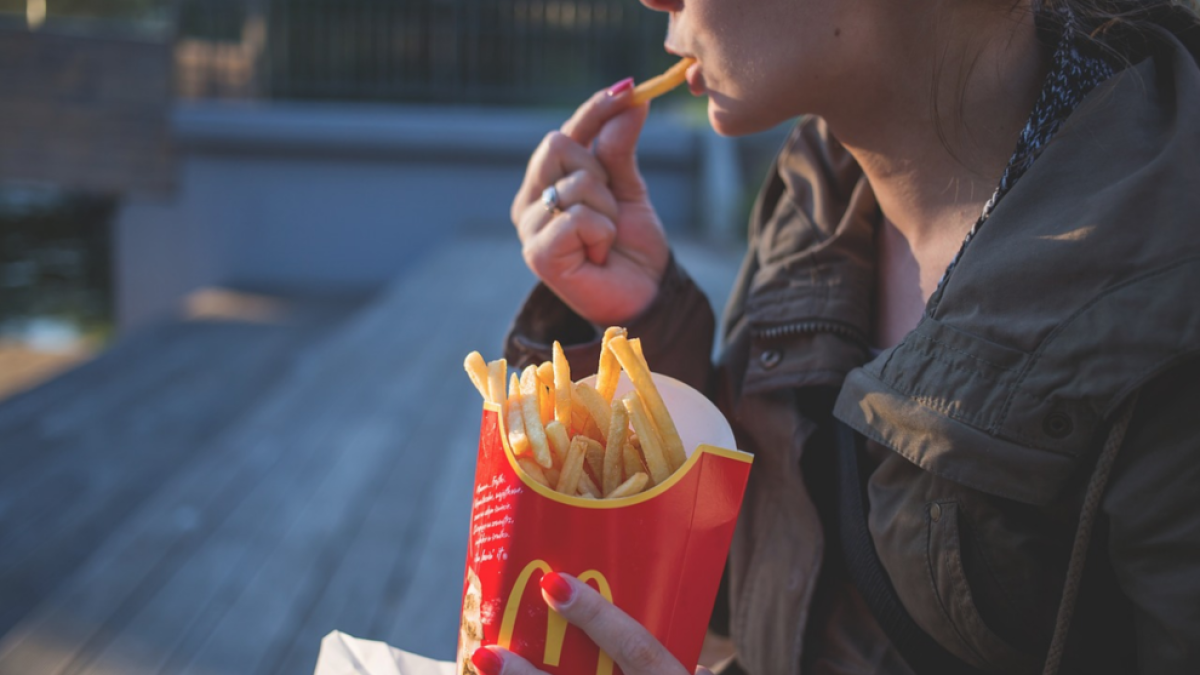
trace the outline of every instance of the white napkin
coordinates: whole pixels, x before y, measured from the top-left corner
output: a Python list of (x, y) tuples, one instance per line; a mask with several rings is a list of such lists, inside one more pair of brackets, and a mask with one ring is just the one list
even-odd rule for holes
[(447, 661), (438, 661), (397, 649), (383, 642), (358, 639), (336, 630), (323, 637), (314, 675), (455, 675), (455, 663)]

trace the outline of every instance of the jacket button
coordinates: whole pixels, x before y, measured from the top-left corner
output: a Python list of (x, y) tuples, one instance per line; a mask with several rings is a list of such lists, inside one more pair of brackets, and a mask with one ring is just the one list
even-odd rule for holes
[(1046, 434), (1052, 438), (1061, 439), (1071, 434), (1073, 430), (1073, 423), (1069, 415), (1063, 412), (1052, 412), (1045, 417), (1043, 421), (1043, 429)]
[(939, 504), (935, 503), (930, 506), (929, 513), (931, 521), (936, 523), (940, 520), (941, 514), (941, 508)]
[(764, 350), (760, 355), (760, 364), (766, 369), (771, 369), (777, 366), (782, 359), (782, 355), (780, 351), (773, 349)]

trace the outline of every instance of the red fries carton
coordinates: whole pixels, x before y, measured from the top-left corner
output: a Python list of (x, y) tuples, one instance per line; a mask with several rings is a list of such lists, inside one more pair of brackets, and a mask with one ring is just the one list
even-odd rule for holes
[[(716, 407), (697, 391), (673, 379), (655, 374), (653, 378), (690, 454), (686, 462), (664, 482), (629, 498), (595, 500), (563, 495), (536, 482), (520, 471), (508, 443), (500, 408), (491, 402), (484, 405), (463, 594), (463, 611), (458, 656), (458, 673), (475, 673), (469, 657), (478, 646), (495, 644), (511, 649), (549, 673), (610, 675), (620, 669), (582, 632), (548, 609), (541, 597), (539, 581), (550, 570), (576, 575), (642, 624), (690, 671), (697, 663), (749, 473), (751, 455), (735, 450), (731, 429)], [(631, 388), (623, 372), (617, 396)]]

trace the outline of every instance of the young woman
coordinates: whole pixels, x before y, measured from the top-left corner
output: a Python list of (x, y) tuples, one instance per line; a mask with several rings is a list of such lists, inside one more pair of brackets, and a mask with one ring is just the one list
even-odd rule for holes
[[(713, 318), (706, 301), (674, 259), (637, 168), (635, 145), (649, 107), (630, 105), (628, 79), (594, 96), (537, 148), (511, 210), (527, 263), (542, 281), (523, 307), (508, 341), (509, 363), (541, 362), (554, 338), (572, 344), (568, 357), (595, 364), (599, 326), (623, 325), (646, 338), (647, 358), (660, 370), (711, 392), (736, 428), (740, 446), (757, 454), (713, 627), (713, 646), (730, 635), (738, 670), (749, 673), (1197, 673), (1200, 665), (1200, 315), (1194, 291), (1200, 286), (1200, 33), (1189, 9), (1132, 0), (642, 0), (649, 8), (671, 13), (667, 50), (698, 59), (687, 75), (692, 93), (708, 97), (710, 123), (720, 134), (748, 134), (805, 114), (779, 156), (752, 215), (749, 250), (723, 324), (723, 357), (709, 364)], [(586, 631), (628, 675), (683, 672), (680, 665), (636, 623), (565, 573), (542, 581), (547, 603)], [(483, 648), (472, 659), (485, 675), (533, 674), (535, 667), (502, 648)]]

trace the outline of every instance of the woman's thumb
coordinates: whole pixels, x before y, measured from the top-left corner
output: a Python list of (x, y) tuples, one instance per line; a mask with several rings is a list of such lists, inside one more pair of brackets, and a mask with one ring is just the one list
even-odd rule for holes
[(609, 172), (610, 186), (618, 202), (643, 199), (646, 195), (646, 188), (637, 166), (636, 147), (649, 111), (649, 105), (631, 106), (614, 117), (605, 125), (596, 138), (594, 149), (596, 156)]

